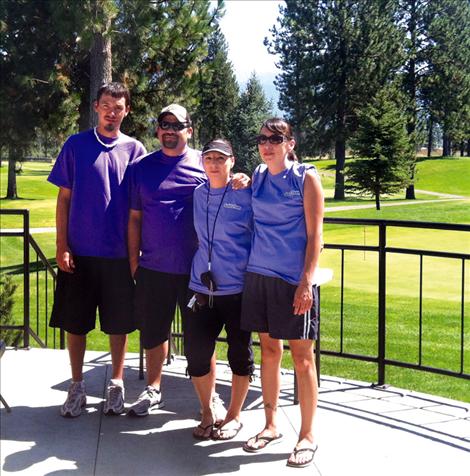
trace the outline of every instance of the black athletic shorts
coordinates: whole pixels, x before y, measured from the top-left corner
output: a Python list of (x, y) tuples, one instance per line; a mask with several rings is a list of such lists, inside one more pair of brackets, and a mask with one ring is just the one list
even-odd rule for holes
[(271, 277), (249, 272), (246, 274), (242, 302), (241, 328), (246, 330), (269, 334), (271, 338), (288, 340), (301, 339), (317, 339), (318, 331), (318, 295), (317, 288), (313, 286), (313, 296), (314, 302), (311, 310), (302, 315), (295, 315), (293, 305), (294, 296), (297, 287), (279, 278)]
[[(245, 331), (240, 328), (241, 307), (241, 293), (233, 295), (214, 296), (212, 308), (208, 304), (208, 296), (203, 294), (206, 304), (199, 306), (194, 310), (186, 308), (184, 322), (184, 349), (188, 364), (188, 375), (196, 377), (201, 377), (209, 373), (211, 357), (214, 351), (217, 337), (225, 326), (228, 347), (227, 356), (233, 374), (241, 376), (248, 376), (254, 373), (254, 358), (252, 349), (251, 332)], [(194, 293), (190, 291), (188, 301)]]
[(151, 349), (165, 342), (168, 338), (175, 312), (177, 302), (181, 310), (186, 305), (186, 301), (189, 278), (189, 275), (183, 274), (174, 274), (150, 270), (139, 266), (135, 274), (136, 286), (134, 305), (134, 321), (136, 326), (141, 332), (142, 346), (146, 349)]
[(130, 273), (129, 263), (127, 258), (120, 259), (74, 256), (75, 269), (73, 273), (67, 273), (59, 270), (58, 275), (54, 301), (50, 323), (50, 327), (59, 327), (72, 334), (84, 335), (95, 328), (96, 312), (98, 307), (101, 330), (107, 334), (127, 334), (135, 330), (132, 317), (134, 283)]

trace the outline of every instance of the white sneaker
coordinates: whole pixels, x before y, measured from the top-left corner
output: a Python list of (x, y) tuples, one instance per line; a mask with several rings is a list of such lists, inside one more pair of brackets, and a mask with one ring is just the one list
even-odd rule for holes
[(124, 398), (125, 393), (124, 390), (123, 381), (118, 379), (111, 379), (107, 388), (106, 400), (104, 406), (103, 412), (107, 415), (118, 415), (124, 412)]
[[(214, 416), (216, 426), (221, 424), (224, 421), (227, 411), (224, 405), (224, 402), (218, 393), (214, 393), (212, 397), (212, 408)], [(199, 411), (200, 418), (202, 415), (202, 407)]]
[(69, 386), (67, 398), (61, 408), (60, 412), (63, 417), (73, 418), (80, 416), (82, 412), (82, 408), (86, 406), (86, 396), (85, 385), (83, 381), (73, 382)]
[(162, 397), (161, 391), (149, 385), (145, 389), (139, 396), (135, 403), (130, 407), (127, 414), (133, 416), (143, 417), (148, 415), (150, 409), (155, 409), (162, 408), (164, 404)]

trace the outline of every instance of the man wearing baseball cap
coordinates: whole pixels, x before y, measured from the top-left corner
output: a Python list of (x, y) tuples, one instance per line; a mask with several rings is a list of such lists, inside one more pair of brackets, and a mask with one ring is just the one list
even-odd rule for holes
[(150, 408), (161, 408), (163, 404), (160, 388), (163, 364), (168, 351), (168, 337), (177, 303), (182, 310), (187, 304), (186, 299), (192, 258), (197, 248), (197, 238), (193, 223), (193, 193), (195, 188), (207, 180), (202, 164), (200, 152), (188, 147), (188, 141), (192, 135), (191, 119), (185, 108), (177, 104), (171, 104), (160, 111), (156, 133), (161, 145), (161, 149), (144, 156), (131, 169), (131, 193), (128, 238), (130, 268), (136, 282), (135, 312), (136, 324), (141, 332), (142, 344), (146, 352), (147, 386), (129, 410), (130, 415), (147, 416)]

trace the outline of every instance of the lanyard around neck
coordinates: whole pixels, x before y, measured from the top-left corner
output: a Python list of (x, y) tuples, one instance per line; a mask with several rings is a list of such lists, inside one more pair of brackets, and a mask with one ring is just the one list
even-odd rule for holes
[(221, 207), (225, 196), (227, 191), (230, 184), (230, 180), (225, 187), (224, 191), (215, 216), (211, 236), (209, 233), (209, 204), (210, 188), (210, 184), (208, 183), (209, 189), (207, 193), (206, 210), (206, 227), (208, 242), (208, 271), (211, 271), (211, 259), (215, 230), (216, 224)]

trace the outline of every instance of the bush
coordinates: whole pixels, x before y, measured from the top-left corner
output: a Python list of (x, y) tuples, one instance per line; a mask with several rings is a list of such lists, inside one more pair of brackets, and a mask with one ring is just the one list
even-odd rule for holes
[[(12, 310), (14, 302), (14, 294), (17, 288), (17, 284), (14, 284), (10, 275), (2, 273), (0, 276), (0, 326), (14, 325)], [(0, 339), (4, 341), (8, 345), (16, 345), (21, 335), (21, 330), (5, 329), (0, 329)]]

